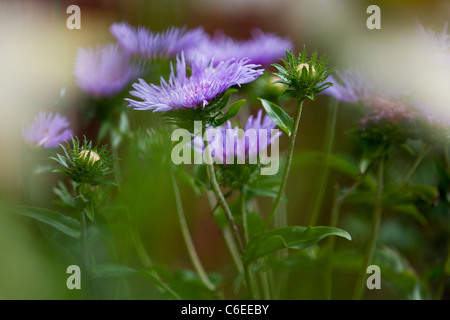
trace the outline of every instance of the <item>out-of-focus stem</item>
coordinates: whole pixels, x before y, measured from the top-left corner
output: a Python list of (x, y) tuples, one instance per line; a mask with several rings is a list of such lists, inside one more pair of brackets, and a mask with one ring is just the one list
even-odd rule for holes
[[(290, 168), (292, 161), (296, 138), (299, 125), (301, 117), (303, 105), (303, 100), (299, 102), (296, 113), (294, 121), (293, 129), (290, 137), (289, 144), (288, 153), (283, 175), (279, 190), (268, 217), (261, 234), (266, 231), (272, 220), (277, 209), (282, 196), (286, 187), (288, 175), (289, 175)], [(285, 219), (279, 219), (282, 220), (287, 220)]]
[(367, 268), (372, 260), (375, 248), (376, 242), (377, 237), (380, 225), (383, 208), (382, 203), (382, 193), (384, 185), (383, 179), (384, 173), (384, 158), (381, 157), (377, 172), (377, 191), (373, 215), (373, 218), (370, 236), (367, 246), (362, 267), (358, 279), (353, 298), (354, 300), (358, 300), (362, 298), (364, 292), (364, 288), (366, 273)]
[[(234, 263), (237, 269), (238, 273), (243, 274), (244, 272), (244, 268), (242, 263), (237, 245), (233, 237), (233, 235), (229, 226), (225, 226), (222, 228), (220, 228), (229, 252)], [(217, 201), (213, 193), (214, 192), (208, 191), (207, 194), (208, 199), (211, 208), (214, 208)]]
[[(233, 234), (234, 237), (239, 246), (240, 254), (242, 254), (244, 250), (244, 246), (242, 240), (240, 236), (237, 224), (233, 217), (228, 205), (221, 191), (216, 179), (214, 167), (212, 161), (207, 161), (206, 165), (210, 183), (213, 191), (215, 194), (219, 203), (223, 208), (229, 223), (230, 223)], [(208, 152), (205, 153), (208, 154)], [(211, 155), (208, 156), (211, 157)]]
[(184, 212), (181, 201), (181, 198), (178, 186), (173, 173), (170, 174), (171, 181), (175, 198), (177, 215), (180, 226), (185, 244), (192, 263), (200, 278), (204, 284), (209, 290), (214, 291), (215, 287), (211, 282), (208, 277), (205, 271), (199, 258), (192, 240), (186, 220), (184, 214)]
[(329, 156), (332, 150), (336, 125), (338, 105), (337, 100), (338, 99), (332, 98), (330, 100), (328, 117), (327, 121), (326, 130), (326, 134), (325, 149), (326, 157), (325, 166), (322, 172), (320, 179), (319, 187), (316, 195), (312, 212), (309, 225), (314, 226), (317, 222), (318, 217), (320, 210), (322, 206), (324, 196), (329, 175), (329, 166), (328, 162)]

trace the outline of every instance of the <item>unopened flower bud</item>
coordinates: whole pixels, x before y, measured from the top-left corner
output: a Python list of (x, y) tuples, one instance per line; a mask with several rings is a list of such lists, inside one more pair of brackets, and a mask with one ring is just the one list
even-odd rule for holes
[(96, 161), (100, 160), (100, 156), (95, 152), (91, 150), (82, 150), (80, 153), (80, 158), (84, 160), (85, 160), (88, 155), (89, 155), (88, 163), (90, 164), (94, 164)]
[[(297, 66), (297, 70), (299, 73), (301, 75), (303, 67), (305, 67), (308, 72), (309, 70), (309, 64), (306, 63), (302, 63)], [(317, 74), (316, 73), (315, 68), (314, 70), (314, 66), (311, 67), (313, 75)]]

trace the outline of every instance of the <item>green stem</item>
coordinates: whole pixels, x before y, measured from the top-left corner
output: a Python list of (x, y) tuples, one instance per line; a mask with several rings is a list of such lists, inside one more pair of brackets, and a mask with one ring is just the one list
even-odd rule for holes
[[(237, 224), (233, 217), (228, 205), (221, 191), (216, 178), (215, 173), (213, 162), (208, 160), (206, 165), (210, 183), (213, 191), (214, 192), (219, 203), (222, 207), (231, 226), (232, 232), (235, 240), (238, 244), (240, 254), (244, 253), (244, 246), (241, 238), (239, 232)], [(206, 151), (207, 157), (211, 157)]]
[[(342, 204), (346, 197), (350, 195), (354, 190), (356, 190), (363, 181), (369, 172), (373, 162), (366, 168), (366, 169), (358, 178), (350, 188), (343, 194), (339, 196), (339, 190), (337, 185), (335, 186), (334, 191), (334, 198), (331, 211), (330, 224), (331, 227), (337, 227), (338, 222), (341, 208)], [(332, 258), (334, 253), (335, 241), (335, 237), (330, 237), (328, 241), (329, 249), (329, 260), (326, 271), (326, 286), (325, 295), (327, 300), (330, 300), (332, 296), (332, 285), (333, 287), (332, 276), (333, 271)]]
[[(81, 227), (82, 225), (81, 236), (82, 243), (84, 258), (86, 267), (88, 268), (90, 274), (91, 266), (88, 249), (87, 233), (87, 229), (86, 216), (83, 210), (81, 210)], [(80, 186), (77, 184), (75, 184), (75, 191), (74, 189), (75, 197), (75, 205), (77, 205), (78, 198), (81, 196)]]
[[(236, 267), (239, 274), (243, 274), (244, 272), (244, 267), (241, 260), (239, 251), (237, 247), (237, 245), (233, 237), (233, 235), (229, 226), (227, 225), (220, 229), (224, 238), (225, 243), (233, 261)], [(214, 195), (211, 191), (208, 191), (207, 194), (208, 200), (211, 208), (212, 210), (217, 202), (217, 201)]]
[(447, 250), (446, 257), (444, 262), (443, 267), (439, 280), (438, 284), (437, 289), (434, 295), (434, 300), (441, 300), (445, 289), (445, 285), (449, 276), (449, 275), (446, 270), (450, 270), (450, 240), (447, 244)]
[(142, 242), (142, 240), (137, 230), (133, 226), (132, 228), (133, 242), (138, 255), (143, 265), (146, 270), (143, 270), (143, 274), (150, 278), (161, 290), (166, 292), (170, 295), (177, 300), (181, 300), (178, 294), (173, 291), (168, 285), (163, 282), (159, 275), (153, 268), (153, 264)]
[[(254, 276), (252, 272), (251, 271), (251, 263), (247, 264), (244, 264), (244, 268), (246, 280), (248, 287), (249, 295), (251, 299), (255, 299), (257, 296), (257, 291)], [(246, 247), (249, 241), (249, 233), (247, 221), (247, 211), (245, 205), (245, 196), (241, 189), (240, 198), (241, 211), (243, 222), (244, 235), (245, 241), (245, 245)]]
[[(332, 297), (333, 277), (333, 258), (335, 246), (335, 237), (330, 237), (328, 241), (328, 255), (327, 260), (328, 260), (326, 268), (325, 278), (326, 288), (326, 299), (330, 301)], [(334, 194), (332, 208), (331, 210), (330, 227), (336, 227), (339, 219), (339, 215), (340, 211), (341, 203), (338, 193), (339, 193), (339, 189), (337, 185), (334, 188)]]
[(169, 294), (176, 300), (182, 300), (180, 296), (175, 292), (165, 283), (164, 283), (156, 272), (154, 272), (147, 270), (142, 270), (143, 274), (150, 279), (161, 289)]
[(328, 117), (326, 127), (326, 132), (325, 151), (326, 157), (325, 166), (323, 170), (321, 175), (320, 180), (318, 191), (315, 199), (309, 225), (314, 226), (317, 222), (318, 216), (322, 205), (325, 193), (327, 183), (329, 175), (329, 163), (328, 165), (329, 156), (331, 153), (334, 139), (335, 131), (337, 116), (338, 104), (337, 99), (331, 98), (330, 100)]
[(288, 152), (286, 163), (280, 187), (266, 222), (261, 233), (261, 234), (265, 232), (270, 224), (278, 207), (280, 201), (286, 187), (288, 175), (290, 170), (290, 168), (292, 161), (295, 143), (296, 138), (299, 125), (301, 117), (303, 105), (303, 100), (299, 102), (296, 113), (294, 121), (293, 129), (290, 138)]
[(187, 223), (182, 205), (181, 198), (178, 186), (175, 177), (171, 171), (170, 177), (175, 197), (177, 215), (180, 226), (185, 244), (192, 263), (200, 278), (204, 284), (209, 290), (214, 291), (216, 286), (212, 283), (209, 279), (202, 265), (195, 248)]
[(377, 172), (377, 190), (376, 199), (374, 207), (373, 218), (372, 226), (370, 236), (367, 246), (362, 267), (358, 279), (353, 298), (355, 300), (360, 300), (363, 295), (367, 268), (372, 260), (375, 248), (376, 242), (377, 237), (380, 225), (383, 208), (382, 203), (382, 194), (384, 182), (384, 158), (381, 157)]
[(413, 163), (403, 175), (400, 179), (399, 183), (402, 184), (406, 184), (412, 176), (420, 164), (431, 149), (431, 145), (425, 144), (418, 154), (414, 162)]
[(115, 160), (113, 164), (114, 166), (114, 171), (116, 179), (117, 187), (120, 192), (121, 187), (121, 183), (122, 179), (121, 175), (120, 166), (118, 160), (119, 159), (118, 146), (114, 146), (112, 142), (113, 140), (112, 129), (110, 133), (110, 141), (111, 139), (112, 150), (113, 156)]
[(248, 220), (247, 211), (245, 205), (245, 196), (242, 190), (241, 191), (240, 195), (241, 195), (240, 199), (241, 211), (243, 223), (245, 245), (246, 247), (249, 241), (249, 236), (248, 223), (247, 218)]
[(270, 300), (271, 298), (271, 294), (269, 281), (268, 276), (268, 271), (260, 271), (260, 275), (262, 287), (263, 289), (264, 299), (266, 300)]

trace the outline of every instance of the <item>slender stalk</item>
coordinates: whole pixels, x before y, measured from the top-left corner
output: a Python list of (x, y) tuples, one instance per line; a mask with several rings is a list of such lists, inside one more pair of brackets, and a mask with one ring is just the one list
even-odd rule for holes
[(373, 219), (371, 231), (365, 254), (363, 263), (362, 268), (360, 272), (355, 290), (353, 297), (354, 300), (359, 300), (363, 297), (366, 272), (367, 268), (372, 260), (375, 248), (376, 242), (377, 237), (380, 225), (383, 208), (382, 203), (382, 194), (384, 182), (383, 175), (384, 177), (384, 158), (381, 157), (377, 172), (377, 191), (376, 198), (373, 215)]
[(443, 267), (439, 280), (438, 284), (437, 289), (434, 295), (434, 300), (438, 300), (442, 299), (442, 296), (444, 292), (445, 286), (446, 283), (449, 276), (448, 272), (446, 271), (450, 269), (450, 240), (447, 244), (447, 250), (446, 257), (444, 262)]
[[(246, 281), (248, 285), (249, 294), (252, 299), (256, 298), (257, 296), (257, 291), (255, 282), (254, 275), (251, 271), (251, 264), (244, 264)], [(240, 198), (241, 211), (243, 222), (244, 235), (245, 241), (245, 246), (247, 246), (249, 241), (249, 233), (247, 221), (247, 212), (245, 204), (245, 196), (241, 189)]]
[[(219, 203), (222, 207), (231, 226), (232, 232), (236, 242), (238, 243), (239, 247), (238, 246), (241, 255), (244, 251), (244, 246), (241, 238), (239, 232), (237, 224), (233, 217), (228, 205), (221, 191), (216, 178), (215, 173), (213, 162), (208, 160), (206, 165), (208, 174), (212, 189), (216, 196)], [(206, 151), (205, 154), (209, 154)]]
[[(81, 227), (82, 225), (81, 236), (82, 243), (84, 258), (86, 267), (88, 268), (90, 274), (91, 266), (92, 268), (90, 261), (88, 248), (87, 233), (87, 229), (86, 216), (83, 210), (81, 210)], [(80, 187), (77, 183), (74, 190), (75, 196), (75, 205), (78, 200), (78, 199), (81, 195)]]
[[(335, 246), (335, 237), (330, 237), (328, 240), (328, 255), (327, 260), (328, 260), (325, 273), (325, 277), (326, 289), (325, 295), (327, 300), (331, 300), (332, 296), (333, 278), (333, 258)], [(330, 227), (336, 227), (339, 219), (340, 208), (342, 203), (339, 198), (339, 189), (337, 185), (335, 185), (334, 190), (334, 194), (332, 207), (330, 221)]]
[(309, 225), (314, 226), (317, 222), (318, 216), (322, 205), (328, 179), (329, 175), (329, 166), (328, 164), (329, 156), (331, 153), (333, 145), (336, 125), (338, 105), (337, 99), (331, 98), (330, 100), (328, 117), (326, 127), (327, 125), (326, 132), (325, 150), (326, 157), (325, 166), (321, 174), (319, 186), (312, 211)]
[(280, 187), (266, 222), (261, 233), (261, 234), (265, 232), (270, 224), (278, 207), (280, 201), (286, 187), (288, 175), (290, 170), (290, 168), (292, 161), (295, 143), (296, 138), (299, 125), (301, 117), (303, 105), (303, 100), (299, 102), (296, 113), (294, 121), (293, 129), (290, 138), (287, 159)]
[(145, 269), (146, 268), (152, 268), (153, 264), (151, 259), (146, 250), (142, 242), (142, 240), (137, 230), (133, 227), (133, 242), (135, 246), (136, 251)]
[(211, 282), (208, 277), (204, 269), (196, 251), (186, 220), (183, 209), (179, 189), (175, 177), (171, 171), (170, 176), (171, 182), (175, 198), (177, 215), (180, 226), (185, 244), (192, 263), (200, 278), (205, 285), (209, 290), (214, 291), (216, 287)]
[(158, 273), (153, 269), (153, 264), (150, 257), (147, 252), (142, 242), (142, 240), (137, 230), (133, 226), (132, 231), (133, 242), (138, 255), (143, 265), (146, 270), (143, 270), (143, 274), (152, 280), (161, 290), (166, 292), (170, 295), (177, 300), (181, 300), (178, 294), (171, 289), (160, 277)]
[(153, 281), (158, 287), (169, 294), (176, 300), (182, 300), (180, 296), (174, 291), (165, 283), (164, 283), (156, 272), (153, 272), (148, 270), (144, 270), (143, 273), (143, 274)]
[(86, 216), (84, 212), (84, 211), (81, 212), (82, 224), (82, 235), (83, 247), (85, 259), (86, 266), (87, 266), (90, 271), (92, 267), (90, 260), (88, 248), (87, 231)]
[(245, 205), (245, 196), (242, 190), (241, 189), (240, 196), (240, 201), (242, 218), (243, 222), (244, 236), (245, 246), (247, 246), (249, 239), (248, 221), (247, 211)]
[(416, 170), (425, 157), (431, 149), (431, 145), (425, 144), (418, 154), (414, 162), (413, 163), (403, 175), (400, 179), (399, 183), (402, 184), (406, 184), (408, 180), (409, 180)]
[[(339, 196), (339, 189), (337, 185), (335, 185), (334, 190), (334, 195), (330, 219), (330, 227), (337, 227), (338, 222), (341, 208), (342, 204), (346, 197), (350, 195), (354, 190), (356, 190), (363, 181), (368, 173), (372, 163), (358, 178), (350, 188), (343, 194)], [(325, 281), (326, 282), (325, 297), (329, 301), (332, 297), (333, 277), (332, 279), (333, 271), (332, 258), (334, 253), (335, 245), (335, 237), (330, 237), (328, 241), (329, 251), (328, 258), (329, 260), (326, 268)]]
[(112, 149), (113, 157), (116, 159), (113, 164), (114, 166), (114, 172), (116, 179), (117, 187), (120, 192), (121, 186), (121, 182), (122, 180), (120, 167), (119, 163), (117, 159), (119, 159), (118, 146), (114, 146), (112, 143), (113, 139), (112, 131), (111, 130), (110, 138), (112, 146)]
[[(244, 272), (244, 267), (241, 260), (239, 251), (236, 243), (234, 239), (233, 235), (229, 226), (224, 226), (221, 230), (225, 243), (233, 261), (239, 274), (243, 274)], [(208, 199), (211, 209), (215, 208), (215, 203), (217, 203), (217, 201), (214, 195), (211, 191), (208, 191), (207, 194)]]
[(269, 280), (267, 271), (260, 271), (260, 276), (263, 292), (265, 301), (266, 300), (270, 300), (271, 298), (271, 293)]

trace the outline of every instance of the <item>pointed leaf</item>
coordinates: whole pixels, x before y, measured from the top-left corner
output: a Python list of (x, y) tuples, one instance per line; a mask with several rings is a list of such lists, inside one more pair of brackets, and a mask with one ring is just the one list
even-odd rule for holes
[(14, 213), (29, 217), (49, 225), (65, 234), (74, 238), (79, 238), (80, 234), (81, 226), (79, 221), (73, 218), (64, 215), (56, 211), (49, 210), (41, 208), (25, 206), (19, 206), (11, 209)]
[(114, 264), (110, 263), (112, 264), (104, 264), (96, 265), (93, 274), (94, 277), (99, 278), (113, 278), (128, 277), (133, 275), (137, 273), (139, 271), (124, 265)]
[(329, 227), (308, 227), (293, 226), (267, 231), (261, 237), (257, 237), (251, 240), (246, 251), (243, 256), (243, 260), (247, 263), (281, 249), (304, 249), (315, 244), (324, 238), (333, 235), (342, 237), (351, 240), (351, 236), (345, 231), (341, 229)]
[(244, 99), (237, 101), (228, 106), (228, 108), (227, 113), (220, 118), (215, 121), (215, 125), (218, 126), (222, 125), (223, 124), (227, 121), (233, 117), (238, 114), (244, 104), (245, 104), (246, 100)]
[(264, 108), (267, 114), (273, 121), (276, 124), (287, 134), (290, 136), (292, 132), (293, 126), (293, 119), (281, 108), (277, 105), (267, 100), (261, 98), (257, 98), (261, 101)]

